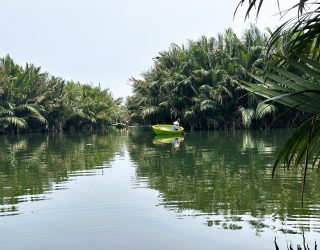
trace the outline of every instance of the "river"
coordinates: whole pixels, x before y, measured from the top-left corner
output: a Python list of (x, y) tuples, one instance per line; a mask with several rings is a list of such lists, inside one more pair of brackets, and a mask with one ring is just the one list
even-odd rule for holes
[(0, 229), (1, 249), (31, 249), (96, 249), (271, 249), (275, 249), (274, 242), (275, 237), (280, 249), (287, 249), (287, 244), (301, 245), (304, 237), (310, 248), (318, 241), (320, 234), (320, 197), (318, 187), (320, 177), (318, 171), (308, 173), (304, 204), (301, 203), (301, 173), (300, 169), (288, 170), (278, 168), (272, 180), (271, 174), (275, 157), (292, 131), (288, 130), (254, 131), (198, 132), (186, 135), (182, 138), (157, 138), (148, 128), (130, 128), (126, 130), (113, 130), (99, 134), (49, 134), (9, 135), (0, 137)]

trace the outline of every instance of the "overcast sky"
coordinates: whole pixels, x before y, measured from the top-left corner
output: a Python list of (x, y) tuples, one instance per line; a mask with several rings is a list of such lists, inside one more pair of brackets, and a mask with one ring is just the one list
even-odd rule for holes
[[(9, 53), (18, 64), (33, 63), (53, 75), (95, 85), (101, 84), (101, 87), (110, 89), (114, 97), (124, 97), (130, 95), (132, 89), (128, 84), (128, 78), (133, 77), (138, 78), (141, 73), (152, 66), (152, 59), (159, 52), (168, 48), (172, 42), (179, 44), (185, 43), (189, 39), (197, 39), (202, 35), (213, 36), (229, 27), (233, 28), (238, 35), (242, 30), (249, 25), (249, 21), (244, 22), (244, 14), (245, 8), (240, 9), (233, 21), (233, 14), (239, 0), (95, 0), (0, 0), (1, 20), (0, 43), (0, 57)], [(261, 28), (274, 27), (279, 24), (279, 16), (272, 16), (278, 12), (276, 0), (265, 0), (262, 12), (256, 24)], [(287, 7), (293, 0), (281, 0), (281, 8)], [(254, 17), (251, 22), (255, 21)]]

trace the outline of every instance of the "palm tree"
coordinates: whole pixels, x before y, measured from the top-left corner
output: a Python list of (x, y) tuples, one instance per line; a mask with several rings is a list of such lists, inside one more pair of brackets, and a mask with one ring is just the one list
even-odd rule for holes
[[(189, 40), (187, 44), (180, 46), (172, 44), (169, 50), (161, 52), (154, 59), (154, 66), (142, 75), (142, 79), (132, 78), (133, 96), (127, 99), (129, 115), (133, 122), (150, 123), (164, 123), (180, 118), (182, 122), (191, 128), (229, 128), (241, 128), (241, 118), (244, 123), (246, 113), (240, 110), (256, 110), (261, 98), (249, 94), (239, 86), (240, 80), (248, 80), (253, 79), (248, 72), (254, 72), (257, 66), (264, 66), (267, 60), (267, 36), (252, 25), (244, 34), (240, 40), (231, 29), (227, 29), (224, 34), (218, 34), (218, 38), (208, 38), (204, 36), (196, 41)], [(265, 121), (267, 116), (257, 115), (251, 117), (253, 122), (261, 119)], [(259, 126), (266, 126), (266, 122), (262, 122)], [(258, 124), (252, 122), (253, 126)], [(271, 111), (276, 109), (267, 109)]]
[[(292, 38), (289, 44), (291, 53), (290, 54), (291, 57), (295, 58), (295, 56), (301, 54), (305, 54), (310, 56), (314, 59), (319, 60), (320, 53), (318, 49), (320, 41), (320, 15), (319, 17), (320, 7), (318, 1), (304, 0), (296, 0), (294, 4), (287, 10), (281, 11), (283, 10), (279, 9), (280, 13), (279, 13), (282, 17), (287, 15), (295, 11), (296, 15), (292, 18), (289, 18), (280, 25), (272, 34), (270, 41), (270, 49), (281, 39), (281, 35), (284, 30), (290, 30), (291, 36)], [(235, 14), (238, 8), (247, 2), (249, 5), (246, 14), (246, 19), (256, 6), (256, 13), (257, 18), (263, 5), (263, 0), (240, 0), (237, 8)], [(278, 0), (278, 6), (281, 1)]]
[(319, 81), (320, 65), (307, 58), (299, 57), (299, 62), (294, 62), (287, 58), (281, 58), (292, 66), (299, 70), (303, 70), (306, 74), (300, 76), (289, 71), (278, 67), (272, 67), (273, 72), (264, 74), (263, 77), (253, 76), (260, 84), (244, 82), (244, 87), (249, 91), (253, 92), (266, 98), (265, 104), (271, 102), (279, 102), (291, 108), (299, 109), (311, 115), (303, 122), (284, 146), (277, 158), (275, 162), (273, 173), (278, 165), (282, 163), (288, 168), (291, 165), (297, 167), (300, 163), (304, 162), (304, 174), (302, 188), (302, 192), (304, 188), (308, 165), (308, 161), (312, 161), (312, 167), (316, 166), (320, 166), (320, 153), (318, 145), (320, 141), (320, 88)]
[(44, 75), (39, 74), (40, 69), (27, 65), (26, 70), (22, 70), (22, 68), (14, 64), (13, 60), (8, 55), (0, 60), (1, 87), (0, 116), (0, 122), (2, 129), (6, 129), (10, 127), (14, 127), (18, 133), (20, 129), (27, 128), (29, 121), (35, 121), (40, 123), (46, 125), (47, 121), (41, 113), (41, 106), (31, 102), (30, 98), (34, 98), (33, 92), (26, 86), (36, 84), (38, 80), (37, 77), (44, 77)]
[[(302, 162), (304, 166), (302, 186), (302, 202), (309, 160), (312, 161), (312, 167), (319, 164), (320, 151), (318, 145), (320, 141), (320, 90), (319, 77), (320, 71), (319, 54), (320, 32), (320, 6), (318, 2), (312, 2), (308, 0), (300, 0), (288, 10), (298, 9), (296, 17), (284, 22), (277, 30), (272, 33), (269, 45), (269, 51), (275, 50), (284, 33), (289, 35), (289, 40), (288, 56), (277, 56), (278, 60), (278, 64), (271, 63), (267, 69), (261, 76), (251, 75), (259, 84), (243, 82), (246, 89), (268, 99), (264, 103), (273, 102), (279, 102), (291, 108), (298, 109), (309, 114), (308, 118), (302, 123), (285, 145), (275, 161), (273, 175), (277, 166), (282, 162), (286, 167), (293, 166), (297, 167)], [(254, 6), (258, 3), (257, 15), (258, 15), (264, 0), (250, 0), (246, 16), (248, 16)], [(242, 5), (247, 0), (241, 0), (239, 5)], [(289, 30), (284, 32), (284, 28)]]
[(32, 64), (26, 64), (25, 68), (18, 65), (8, 56), (0, 59), (0, 126), (1, 132), (8, 132), (14, 129), (17, 133), (22, 130), (26, 131), (30, 130), (34, 131), (45, 130), (62, 131), (63, 129), (78, 128), (84, 128), (91, 129), (104, 127), (116, 120), (123, 119), (126, 117), (126, 112), (120, 101), (114, 99), (109, 91), (100, 89), (100, 87), (95, 87), (71, 81), (66, 81), (59, 77), (50, 76), (46, 73), (42, 72), (40, 67), (37, 67)]

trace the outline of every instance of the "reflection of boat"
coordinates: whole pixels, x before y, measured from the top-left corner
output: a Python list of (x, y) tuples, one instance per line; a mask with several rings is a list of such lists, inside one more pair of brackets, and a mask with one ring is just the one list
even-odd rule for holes
[(127, 128), (129, 126), (127, 124), (121, 123), (117, 123), (112, 125), (119, 129)]
[(153, 143), (156, 144), (168, 144), (172, 143), (173, 144), (177, 144), (183, 141), (184, 141), (184, 137), (181, 135), (158, 135), (154, 138)]
[(180, 130), (172, 130), (172, 125), (153, 125), (152, 127), (154, 132), (158, 135), (181, 135), (183, 133), (184, 129), (184, 128), (180, 126), (179, 129)]

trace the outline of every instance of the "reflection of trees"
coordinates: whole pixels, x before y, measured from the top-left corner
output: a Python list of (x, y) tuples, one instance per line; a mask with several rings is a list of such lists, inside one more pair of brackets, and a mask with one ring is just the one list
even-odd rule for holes
[[(241, 228), (239, 221), (246, 220), (251, 227), (255, 228), (258, 232), (267, 227), (268, 222), (276, 221), (278, 226), (277, 230), (287, 231), (292, 230), (297, 231), (302, 227), (320, 231), (318, 223), (311, 224), (320, 216), (319, 210), (313, 205), (320, 201), (320, 197), (317, 188), (318, 175), (314, 174), (310, 179), (304, 207), (301, 206), (300, 193), (300, 172), (279, 171), (274, 179), (271, 178), (272, 164), (276, 153), (285, 139), (288, 132), (284, 130), (270, 132), (257, 131), (206, 133), (199, 133), (187, 136), (179, 150), (174, 150), (169, 145), (168, 147), (153, 145), (150, 138), (135, 136), (130, 137), (129, 151), (132, 159), (137, 164), (137, 176), (148, 180), (148, 185), (152, 188), (159, 190), (162, 198), (161, 204), (165, 207), (176, 210), (182, 213), (190, 211), (212, 216), (207, 222), (209, 226), (216, 224), (223, 228), (236, 229)], [(221, 214), (224, 220), (215, 219), (215, 216), (221, 218)], [(248, 215), (249, 219), (242, 219)], [(268, 221), (263, 219), (268, 217)]]
[(45, 195), (41, 195), (53, 189), (63, 188), (60, 183), (67, 181), (75, 170), (80, 174), (88, 174), (90, 170), (103, 167), (113, 159), (115, 154), (120, 151), (122, 137), (110, 134), (100, 135), (68, 135), (56, 134), (42, 135), (26, 135), (18, 137), (12, 136), (1, 136), (0, 153), (0, 214), (15, 214), (17, 211), (15, 205), (28, 199), (32, 200), (44, 199)]

